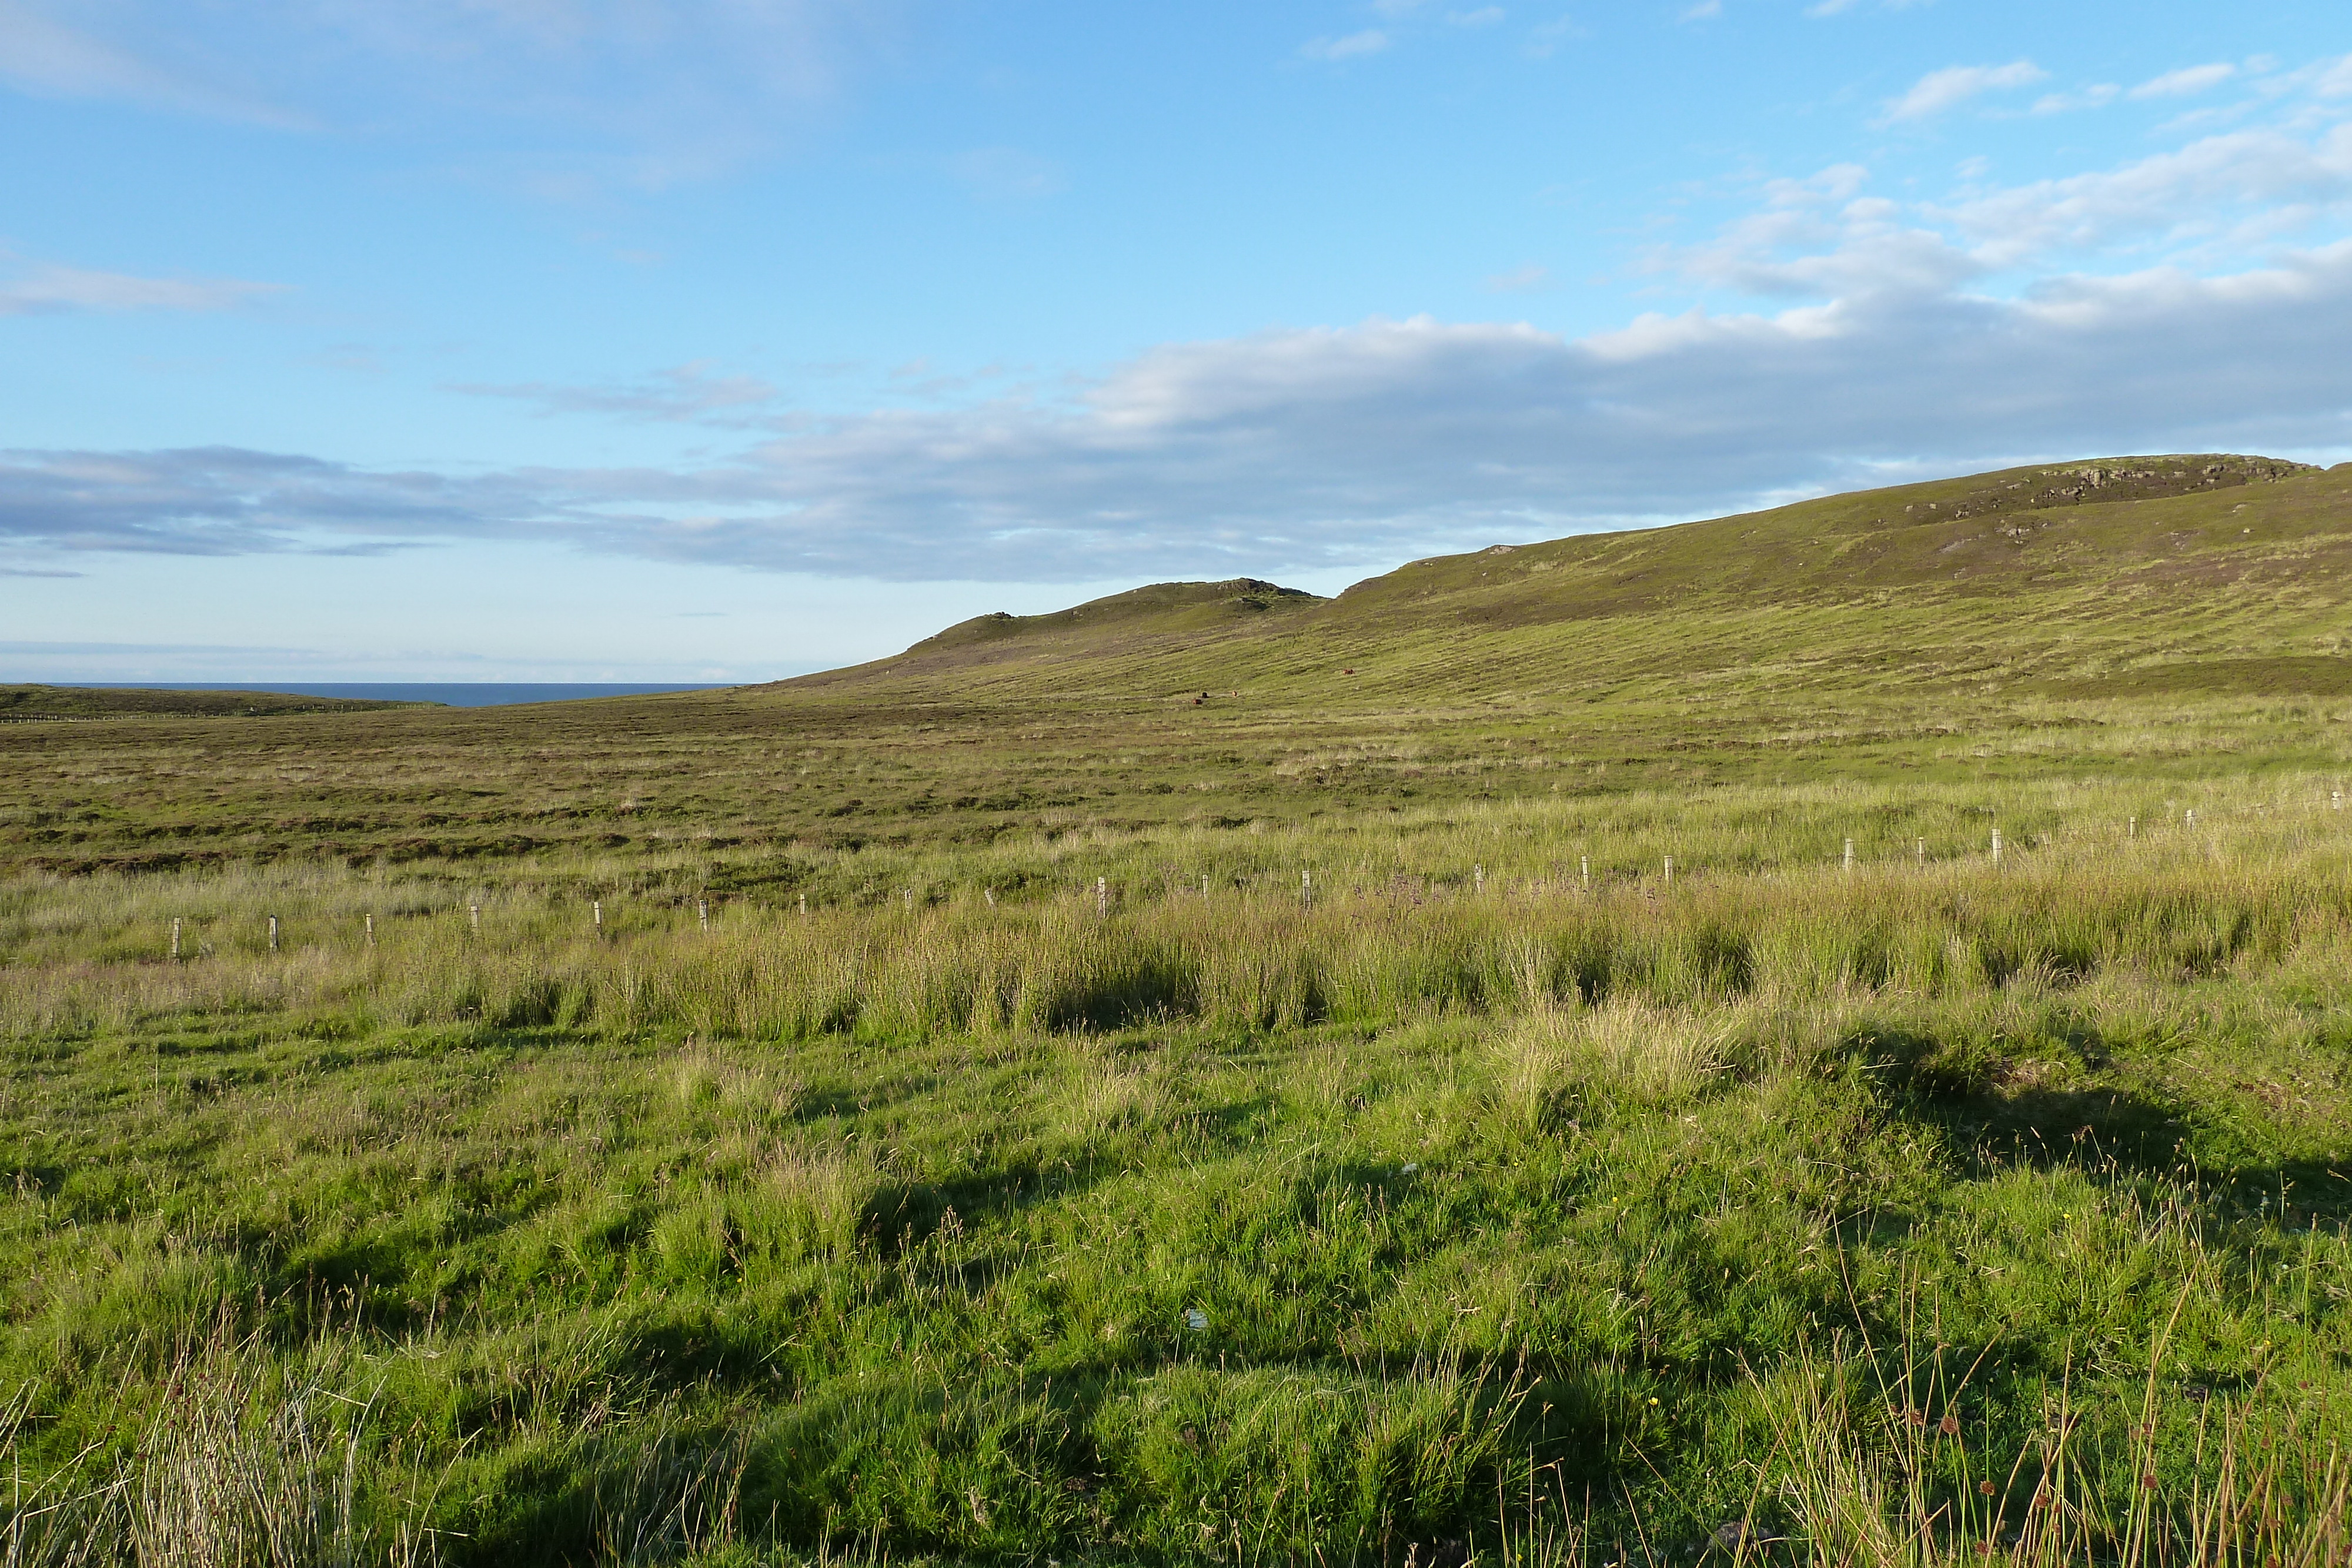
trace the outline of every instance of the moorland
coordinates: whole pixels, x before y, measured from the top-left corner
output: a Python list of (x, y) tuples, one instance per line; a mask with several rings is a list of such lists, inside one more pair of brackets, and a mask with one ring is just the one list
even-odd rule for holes
[(509, 709), (290, 711), (254, 703), (41, 695), (0, 728), (0, 1429), (8, 1448), (7, 1563), (2336, 1563), (2352, 1549), (2352, 471), (2213, 455), (2100, 459), (1865, 492), (1747, 516), (1417, 561), (1327, 601), (1254, 580), (1154, 586), (1046, 617), (980, 616), (886, 661), (765, 687)]

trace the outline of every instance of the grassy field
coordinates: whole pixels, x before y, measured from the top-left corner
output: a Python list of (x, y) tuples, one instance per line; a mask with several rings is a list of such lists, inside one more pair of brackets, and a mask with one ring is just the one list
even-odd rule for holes
[(2115, 460), (1413, 567), (1327, 602), (1244, 583), (1161, 590), (1060, 616), (968, 623), (893, 662), (777, 688), (523, 709), (28, 723), (0, 729), (0, 1402), (11, 1479), (0, 1563), (1082, 1563), (2337, 1564), (2352, 1551), (2352, 835), (2337, 475), (2208, 457)]

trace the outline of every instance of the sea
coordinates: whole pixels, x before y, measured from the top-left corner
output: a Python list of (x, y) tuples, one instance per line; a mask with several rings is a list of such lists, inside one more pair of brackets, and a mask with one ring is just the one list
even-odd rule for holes
[(437, 703), (457, 707), (482, 707), (726, 688), (722, 685), (683, 684), (548, 683), (226, 683), (221, 682), (179, 683), (150, 681), (56, 683), (119, 689), (205, 691), (241, 691), (358, 699)]

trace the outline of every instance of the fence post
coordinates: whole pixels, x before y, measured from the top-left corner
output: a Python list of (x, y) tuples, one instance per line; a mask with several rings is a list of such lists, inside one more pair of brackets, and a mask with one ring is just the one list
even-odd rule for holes
[(1854, 866), (1854, 841), (1849, 837), (1843, 841), (1843, 868), (1847, 874), (1851, 874)]
[(1108, 916), (1108, 900), (1107, 878), (1098, 876), (1096, 888), (1098, 914)]
[(2127, 839), (2136, 840), (2137, 834), (2137, 815), (2127, 818)]
[(700, 930), (707, 934), (709, 927), (709, 917), (707, 899), (698, 899), (698, 913)]
[(1482, 894), (1485, 882), (1485, 874), (1482, 863), (1474, 863), (1474, 892)]
[(1203, 873), (1201, 879), (1201, 893), (1204, 901), (1211, 897), (1211, 876), (1207, 873)]
[(802, 892), (798, 896), (798, 908), (800, 916), (804, 919), (808, 916), (807, 898), (805, 893)]
[(1302, 869), (1301, 892), (1302, 904), (1311, 903), (1312, 893), (1311, 872)]
[(170, 957), (176, 961), (181, 957), (182, 946), (182, 918), (173, 916), (171, 926), (170, 946)]
[(470, 930), (478, 936), (480, 928), (480, 909), (478, 904), (469, 904), (468, 908)]
[(1991, 831), (1991, 860), (1996, 866), (2000, 862), (2002, 847), (2000, 832), (1996, 829)]
[(268, 944), (269, 952), (278, 951), (278, 917), (274, 915), (268, 917)]
[(372, 912), (363, 914), (363, 932), (365, 946), (373, 948), (374, 943), (373, 923)]
[(992, 908), (996, 906), (996, 899), (992, 886), (983, 888), (983, 894), (985, 902), (988, 907)]
[(594, 900), (593, 904), (593, 916), (595, 937), (601, 942), (604, 933), (604, 923), (601, 900)]
[(1670, 854), (1664, 856), (1664, 880), (1665, 884), (1671, 885), (1674, 873), (1674, 859)]
[(1580, 879), (1582, 887), (1589, 891), (1591, 883), (1590, 861), (1588, 856), (1580, 856)]
[(1925, 865), (1927, 859), (1926, 842), (1923, 836), (1916, 839), (1916, 859), (1919, 864)]

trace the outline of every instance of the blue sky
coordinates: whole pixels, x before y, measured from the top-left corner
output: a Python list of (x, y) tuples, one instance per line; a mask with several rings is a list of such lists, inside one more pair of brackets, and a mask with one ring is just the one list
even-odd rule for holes
[(971, 613), (1045, 609), (1145, 580), (1257, 575), (1327, 591), (1432, 551), (1715, 514), (1826, 490), (2041, 458), (2182, 449), (2352, 456), (2352, 17), (2341, 5), (1742, 0), (1570, 5), (1402, 0), (1165, 6), (899, 0), (0, 0), (0, 679), (759, 679), (877, 656)]

